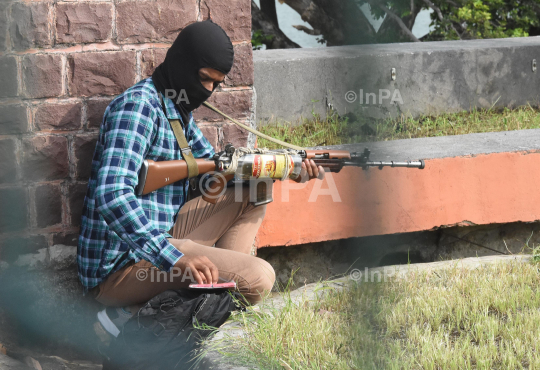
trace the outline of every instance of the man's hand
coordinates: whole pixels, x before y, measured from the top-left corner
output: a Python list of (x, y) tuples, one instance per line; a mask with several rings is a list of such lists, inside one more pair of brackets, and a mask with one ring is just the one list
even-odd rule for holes
[(317, 167), (314, 161), (309, 159), (305, 159), (302, 163), (302, 169), (300, 175), (297, 179), (293, 180), (299, 183), (303, 183), (307, 181), (312, 179), (317, 178), (322, 180), (324, 178), (325, 172), (321, 165)]
[(216, 266), (205, 256), (195, 256), (191, 257), (184, 254), (178, 261), (175, 265), (175, 267), (180, 268), (184, 275), (188, 268), (196, 280), (198, 284), (214, 284), (218, 283), (219, 272)]

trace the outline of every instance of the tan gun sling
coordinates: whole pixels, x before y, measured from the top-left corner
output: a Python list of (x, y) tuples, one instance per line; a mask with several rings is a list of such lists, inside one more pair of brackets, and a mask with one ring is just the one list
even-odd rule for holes
[(188, 169), (188, 177), (191, 178), (197, 177), (199, 175), (199, 171), (198, 166), (192, 153), (185, 136), (179, 119), (175, 119), (173, 120), (169, 120), (175, 136), (181, 150), (182, 157), (186, 162)]
[[(199, 170), (197, 164), (189, 146), (179, 119), (168, 119), (181, 151), (181, 156), (185, 161), (188, 168), (188, 178), (193, 178), (199, 176)], [(167, 117), (163, 96), (159, 93), (163, 111)]]

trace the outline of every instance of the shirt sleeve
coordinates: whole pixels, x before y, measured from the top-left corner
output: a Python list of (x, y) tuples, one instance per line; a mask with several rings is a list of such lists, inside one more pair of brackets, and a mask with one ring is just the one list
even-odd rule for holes
[(184, 255), (174, 247), (146, 216), (141, 204), (133, 191), (138, 183), (138, 174), (155, 133), (154, 122), (158, 117), (152, 105), (143, 99), (134, 102), (128, 101), (120, 104), (105, 117), (105, 130), (103, 134), (103, 150), (100, 167), (98, 171), (95, 197), (97, 210), (113, 231), (132, 248), (134, 252), (160, 269), (167, 271)]
[(216, 153), (213, 147), (195, 123), (190, 113), (190, 118), (188, 126), (186, 132), (186, 136), (190, 142), (191, 150), (195, 158), (210, 158)]

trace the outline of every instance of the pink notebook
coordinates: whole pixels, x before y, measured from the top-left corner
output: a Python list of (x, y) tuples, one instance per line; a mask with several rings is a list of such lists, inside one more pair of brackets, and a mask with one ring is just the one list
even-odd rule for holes
[(190, 283), (189, 288), (194, 289), (225, 289), (236, 288), (236, 283), (233, 281), (230, 282), (214, 284), (191, 284)]

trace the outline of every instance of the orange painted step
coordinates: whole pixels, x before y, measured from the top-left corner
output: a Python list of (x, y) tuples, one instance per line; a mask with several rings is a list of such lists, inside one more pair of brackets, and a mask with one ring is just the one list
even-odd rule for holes
[[(442, 226), (500, 223), (521, 221), (528, 222), (540, 220), (540, 130), (526, 130), (503, 133), (476, 134), (439, 138), (400, 140), (394, 142), (374, 143), (367, 144), (372, 150), (372, 160), (399, 160), (426, 159), (425, 170), (398, 168), (371, 169), (367, 171), (349, 167), (317, 184), (313, 180), (306, 184), (276, 181), (274, 185), (274, 201), (268, 205), (266, 216), (257, 236), (259, 247), (274, 246), (286, 246), (346, 238), (410, 232), (434, 229)], [(348, 147), (360, 149), (359, 145)]]

